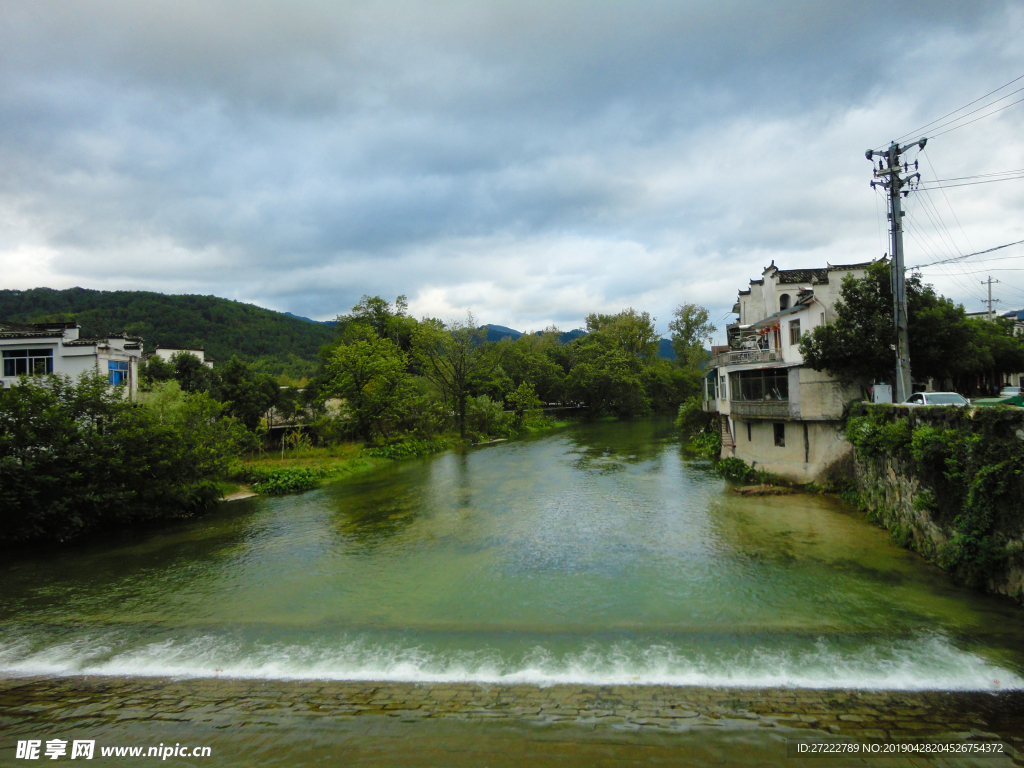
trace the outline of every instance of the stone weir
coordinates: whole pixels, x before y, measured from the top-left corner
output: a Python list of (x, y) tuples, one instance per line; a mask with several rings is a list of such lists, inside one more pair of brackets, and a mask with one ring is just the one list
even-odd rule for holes
[(880, 742), (914, 741), (1001, 742), (1007, 756), (1019, 760), (1024, 748), (1024, 691), (981, 692), (715, 688), (650, 685), (625, 686), (567, 685), (487, 685), (468, 683), (424, 683), (98, 677), (26, 677), (0, 679), (0, 730), (46, 733), (48, 727), (95, 729), (141, 724), (176, 723), (204, 729), (240, 728), (247, 725), (282, 726), (297, 720), (336, 723), (385, 719), (397, 722), (443, 721), (509, 723), (634, 732), (734, 728), (775, 729), (825, 738)]

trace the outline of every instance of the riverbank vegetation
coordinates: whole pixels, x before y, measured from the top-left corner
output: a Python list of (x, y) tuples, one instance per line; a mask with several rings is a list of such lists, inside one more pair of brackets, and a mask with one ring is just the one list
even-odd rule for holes
[[(1020, 409), (1007, 406), (980, 409), (942, 408), (916, 409), (856, 403), (846, 421), (845, 434), (864, 466), (878, 465), (874, 474), (886, 479), (884, 483), (863, 483), (856, 500), (873, 518), (892, 517), (894, 538), (914, 547), (969, 585), (980, 586), (1003, 575), (1010, 560), (1021, 556), (1019, 544), (1024, 528), (1024, 417)], [(908, 478), (912, 493), (900, 492), (900, 504), (910, 495), (911, 515), (883, 508), (887, 505), (885, 487), (902, 476)], [(922, 517), (939, 529), (943, 541), (932, 551), (934, 537), (916, 536), (901, 522)]]
[(246, 486), (257, 493), (276, 494), (308, 490), (325, 481), (366, 470), (387, 461), (425, 455), (448, 448), (536, 432), (580, 418), (623, 418), (673, 411), (699, 391), (704, 338), (713, 330), (702, 307), (681, 305), (672, 324), (676, 362), (657, 357), (660, 340), (652, 316), (629, 308), (616, 314), (590, 314), (585, 333), (567, 340), (557, 328), (490, 343), (471, 315), (456, 321), (409, 317), (404, 296), (391, 303), (377, 297), (366, 297), (348, 313), (339, 317), (334, 338), (319, 350), (317, 366), (306, 387), (281, 387), (272, 377), (236, 355), (211, 369), (185, 352), (165, 361), (152, 355), (140, 368), (140, 391), (134, 403), (102, 376), (86, 376), (76, 382), (58, 376), (28, 377), (0, 393), (0, 502), (3, 506), (0, 545), (34, 541), (67, 541), (94, 530), (191, 515), (211, 508), (225, 489)]
[(11, 545), (34, 541), (67, 541), (94, 530), (191, 515), (208, 508), (221, 496), (215, 481), (227, 472), (233, 458), (254, 447), (255, 438), (239, 420), (226, 414), (224, 406), (205, 393), (184, 394), (178, 387), (167, 388), (145, 404), (127, 402), (119, 388), (110, 387), (105, 376), (85, 375), (77, 383), (59, 375), (22, 380), (19, 386), (0, 391), (0, 545)]

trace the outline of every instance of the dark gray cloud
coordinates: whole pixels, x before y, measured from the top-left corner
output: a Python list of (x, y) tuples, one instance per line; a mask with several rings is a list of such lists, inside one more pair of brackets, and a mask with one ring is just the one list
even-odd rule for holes
[[(321, 318), (343, 311), (363, 294), (408, 295), (417, 312), (446, 315), (472, 309), (479, 318), (512, 326), (577, 325), (587, 312), (637, 305), (666, 320), (674, 304), (694, 300), (724, 314), (738, 289), (772, 260), (791, 267), (880, 256), (878, 215), (862, 150), (939, 116), (1024, 72), (1024, 15), (1018, 3), (793, 3), (715, 2), (271, 3), (197, 2), (8, 4), (0, 13), (0, 264), (7, 287), (80, 285), (213, 293)], [(949, 191), (949, 207), (934, 213), (955, 229), (943, 246), (922, 212), (920, 257), (1019, 240), (1020, 189), (1011, 183)], [(1024, 147), (1011, 109), (928, 147), (943, 176), (1024, 166)], [(935, 275), (940, 290), (976, 304), (973, 274)]]

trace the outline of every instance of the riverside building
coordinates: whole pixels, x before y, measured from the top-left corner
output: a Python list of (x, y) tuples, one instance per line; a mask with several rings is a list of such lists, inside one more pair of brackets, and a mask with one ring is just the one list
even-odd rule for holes
[(3, 367), (0, 387), (9, 388), (18, 384), (19, 377), (52, 374), (67, 375), (74, 379), (86, 372), (97, 371), (106, 375), (111, 385), (124, 385), (128, 398), (134, 398), (138, 387), (138, 363), (142, 353), (142, 338), (126, 335), (114, 335), (104, 338), (80, 338), (80, 327), (75, 323), (22, 323), (0, 322), (0, 349), (2, 353)]
[(737, 321), (727, 325), (728, 347), (715, 349), (704, 378), (703, 409), (718, 415), (722, 439), (722, 457), (734, 456), (757, 468), (804, 482), (814, 481), (830, 465), (850, 450), (839, 429), (844, 405), (865, 395), (862, 384), (844, 385), (824, 372), (818, 372), (805, 365), (798, 344), (803, 334), (835, 319), (834, 305), (839, 298), (842, 279), (848, 275), (861, 279), (872, 262), (811, 269), (781, 270), (772, 262), (759, 279), (751, 280), (747, 289), (740, 291), (732, 311), (739, 316)]

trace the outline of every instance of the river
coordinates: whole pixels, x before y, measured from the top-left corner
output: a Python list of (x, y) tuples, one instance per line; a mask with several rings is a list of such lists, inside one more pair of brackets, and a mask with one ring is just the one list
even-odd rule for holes
[(912, 691), (1004, 691), (1024, 688), (1024, 616), (1012, 602), (964, 589), (834, 498), (809, 494), (742, 498), (681, 447), (666, 421), (583, 424), (532, 438), (405, 462), (301, 495), (234, 502), (205, 518), (64, 549), (10, 558), (0, 566), (0, 675), (15, 676), (121, 676), (190, 679), (385, 681), (400, 683), (675, 686)]

